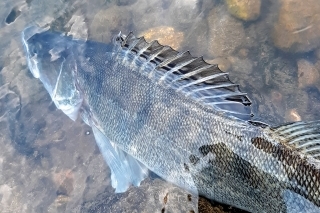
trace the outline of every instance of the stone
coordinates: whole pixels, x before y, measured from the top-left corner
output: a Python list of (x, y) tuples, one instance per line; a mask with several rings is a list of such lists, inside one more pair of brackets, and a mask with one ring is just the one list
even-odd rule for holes
[(129, 10), (132, 14), (132, 25), (135, 30), (135, 32), (140, 33), (154, 27), (164, 25), (168, 25), (173, 26), (167, 22), (169, 21), (165, 18), (169, 16), (163, 8), (163, 3), (164, 2), (160, 1), (140, 0), (135, 3), (136, 4), (131, 5)]
[(298, 84), (299, 88), (304, 88), (313, 85), (317, 82), (319, 81), (320, 72), (319, 71), (314, 64), (304, 59), (300, 59), (297, 63), (298, 69)]
[(307, 52), (317, 48), (320, 44), (320, 5), (318, 0), (281, 0), (280, 3), (281, 5), (279, 10), (278, 19), (274, 26), (273, 33), (273, 41), (275, 46), (285, 51), (290, 52)]
[(124, 7), (113, 6), (105, 10), (102, 10), (97, 13), (94, 18), (90, 25), (89, 30), (89, 39), (95, 40), (96, 41), (103, 42), (107, 43), (110, 42), (115, 33), (119, 33), (121, 31), (125, 33), (129, 33), (128, 31), (130, 23), (130, 14), (128, 10)]
[(249, 75), (253, 70), (253, 64), (251, 60), (247, 58), (243, 59), (237, 57), (231, 56), (227, 58), (228, 60), (231, 64), (232, 68), (232, 72), (241, 73), (247, 75)]
[(185, 27), (189, 27), (191, 23), (195, 23), (194, 22), (197, 18), (199, 14), (199, 9), (200, 1), (198, 0), (174, 0), (176, 1), (171, 1), (171, 5), (170, 3), (167, 13), (168, 13), (168, 20), (173, 22), (169, 24), (171, 24), (175, 26)]
[(158, 26), (160, 27), (151, 28), (143, 32), (140, 36), (145, 36), (143, 37), (147, 40), (146, 41), (150, 42), (153, 40), (158, 40), (159, 43), (163, 45), (167, 45), (171, 47), (176, 50), (180, 48), (181, 44), (182, 43), (184, 39), (184, 35), (183, 32), (178, 31), (173, 28), (174, 27), (166, 26)]
[(206, 60), (207, 63), (213, 64), (217, 64), (220, 70), (224, 72), (228, 72), (230, 70), (231, 64), (229, 60), (225, 58), (219, 57), (221, 58), (216, 58), (212, 60)]
[(208, 42), (208, 50), (209, 56), (214, 58), (218, 57), (229, 56), (243, 45), (245, 41), (245, 33), (244, 28), (241, 22), (227, 13), (225, 7), (221, 6), (217, 6), (211, 10), (208, 16), (209, 31)]
[(225, 2), (228, 8), (229, 13), (238, 18), (245, 21), (252, 21), (257, 19), (260, 15), (261, 0), (225, 0)]

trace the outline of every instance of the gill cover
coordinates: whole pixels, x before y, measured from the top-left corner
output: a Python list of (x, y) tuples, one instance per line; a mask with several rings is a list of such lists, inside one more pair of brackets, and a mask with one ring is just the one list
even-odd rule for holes
[(73, 47), (76, 41), (71, 38), (73, 37), (68, 37), (63, 34), (49, 31), (48, 28), (39, 28), (34, 26), (25, 29), (22, 33), (22, 41), (24, 45), (27, 57), (28, 65), (29, 69), (35, 77), (40, 79), (43, 84), (50, 95), (57, 108), (61, 110), (69, 117), (73, 120), (76, 120), (83, 99), (81, 94), (76, 87), (74, 74), (76, 70), (76, 63), (74, 59)]
[(53, 90), (52, 96), (52, 100), (53, 100), (57, 108), (61, 110), (70, 118), (75, 121), (77, 118), (83, 99), (80, 92), (77, 89), (74, 81), (75, 77), (72, 71), (76, 69), (76, 64), (71, 54), (67, 59), (63, 60), (57, 80), (56, 84)]

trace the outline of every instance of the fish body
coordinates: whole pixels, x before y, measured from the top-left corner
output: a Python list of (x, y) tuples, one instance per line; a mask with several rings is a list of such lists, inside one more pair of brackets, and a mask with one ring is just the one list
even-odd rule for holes
[(137, 38), (131, 33), (126, 36), (122, 34), (116, 35), (111, 44), (105, 44), (92, 41), (75, 40), (63, 34), (32, 27), (24, 30), (23, 37), (29, 68), (35, 77), (39, 78), (45, 86), (57, 107), (74, 120), (80, 115), (85, 122), (92, 127), (98, 145), (112, 173), (112, 184), (118, 193), (125, 191), (131, 184), (137, 186), (147, 175), (149, 169), (164, 179), (190, 191), (195, 196), (200, 195), (253, 212), (320, 212), (320, 183), (319, 138), (320, 126), (319, 122), (300, 122), (273, 127), (257, 122), (251, 121), (250, 100), (238, 87), (230, 81), (226, 73), (221, 72), (216, 66), (205, 63), (202, 58), (194, 58), (189, 52), (179, 53), (156, 42), (147, 43), (143, 38)]

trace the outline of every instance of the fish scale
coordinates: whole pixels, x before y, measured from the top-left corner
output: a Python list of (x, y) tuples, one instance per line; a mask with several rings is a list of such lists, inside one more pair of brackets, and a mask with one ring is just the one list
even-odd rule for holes
[[(195, 202), (198, 194), (252, 212), (320, 212), (320, 180), (319, 143), (320, 121), (300, 122), (274, 127), (253, 120), (250, 108), (251, 101), (246, 94), (240, 91), (239, 86), (230, 81), (227, 73), (220, 71), (217, 66), (211, 66), (200, 58), (195, 58), (188, 51), (181, 54), (169, 47), (161, 45), (157, 42), (148, 43), (142, 38), (136, 38), (131, 32), (126, 36), (120, 33), (113, 40), (112, 44), (104, 44), (92, 41), (76, 40), (62, 34), (34, 27), (24, 29), (23, 38), (30, 71), (43, 82), (57, 107), (72, 119), (80, 115), (85, 122), (92, 127), (99, 148), (112, 173), (111, 178), (113, 187), (119, 192), (125, 192), (130, 185), (138, 186), (150, 170), (164, 179), (190, 191)], [(57, 47), (60, 52), (54, 51)]]

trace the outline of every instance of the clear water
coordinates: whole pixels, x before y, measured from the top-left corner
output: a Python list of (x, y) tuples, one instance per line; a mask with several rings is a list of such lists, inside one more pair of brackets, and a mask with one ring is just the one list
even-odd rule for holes
[[(161, 43), (169, 44), (179, 50), (190, 50), (194, 56), (203, 55), (206, 60), (218, 63), (222, 69), (228, 71), (232, 80), (240, 84), (243, 91), (247, 92), (253, 103), (252, 110), (255, 119), (274, 125), (297, 120), (320, 120), (320, 50), (317, 46), (320, 35), (314, 35), (320, 25), (315, 18), (310, 25), (307, 18), (301, 26), (289, 18), (285, 23), (293, 28), (289, 34), (277, 34), (275, 28), (283, 13), (279, 0), (262, 0), (261, 10), (257, 19), (253, 21), (244, 21), (231, 16), (224, 1), (204, 0), (178, 0), (174, 2), (167, 0), (59, 0), (1, 0), (0, 5), (0, 157), (0, 212), (153, 212), (154, 208), (150, 193), (162, 206), (160, 197), (167, 192), (182, 193), (175, 187), (156, 177), (147, 179), (140, 188), (132, 188), (124, 194), (114, 194), (110, 181), (110, 173), (99, 152), (90, 129), (82, 121), (73, 122), (56, 109), (49, 96), (39, 81), (32, 76), (27, 67), (20, 36), (23, 29), (29, 25), (50, 26), (57, 30), (67, 32), (79, 38), (109, 42), (111, 37), (120, 31), (124, 33), (131, 31), (138, 35), (145, 35), (151, 39), (160, 39)], [(290, 40), (293, 34), (298, 36), (296, 44), (284, 51), (275, 46), (277, 38), (284, 37)], [(299, 18), (303, 19), (303, 14), (296, 10), (292, 14), (302, 14)], [(315, 17), (320, 14), (314, 13)], [(176, 209), (180, 208), (177, 203)]]

